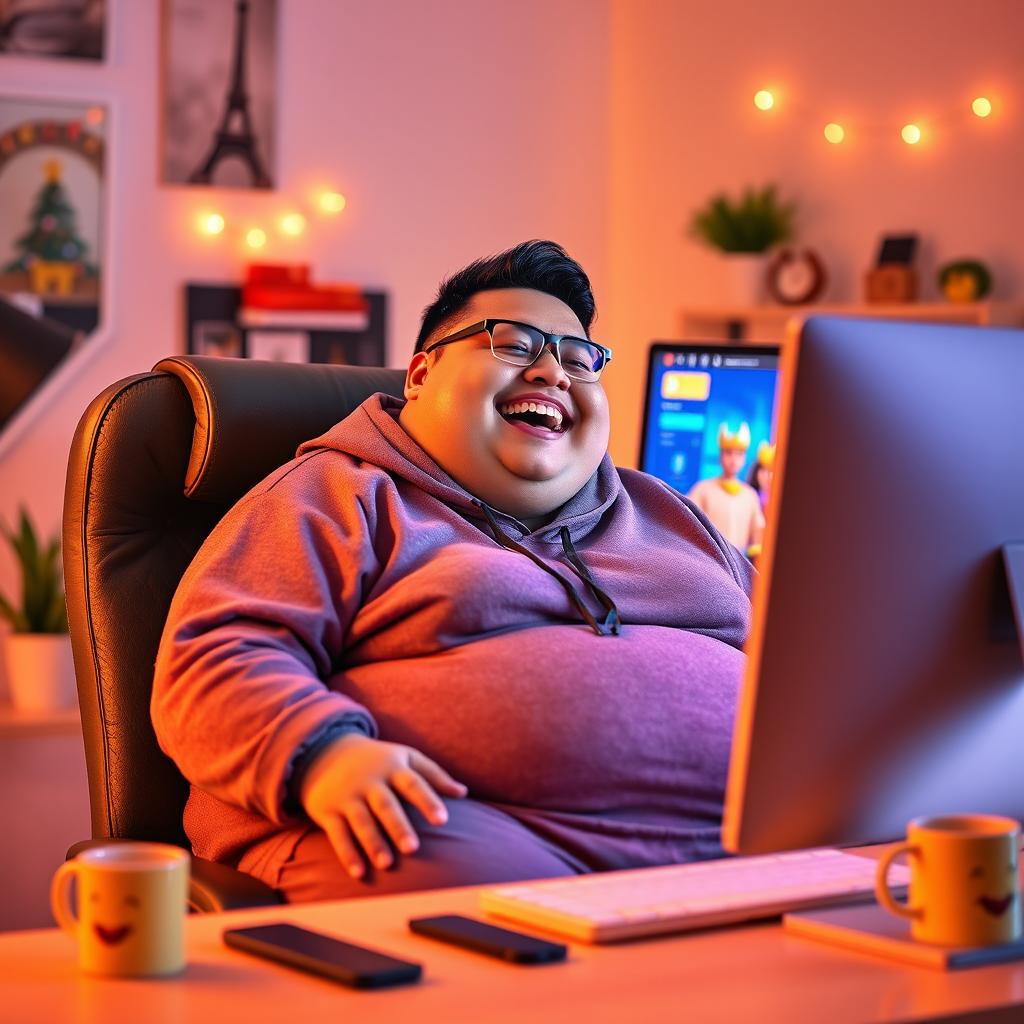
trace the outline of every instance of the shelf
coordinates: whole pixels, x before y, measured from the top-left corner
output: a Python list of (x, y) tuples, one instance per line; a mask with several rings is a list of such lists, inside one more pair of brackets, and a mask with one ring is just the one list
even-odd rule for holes
[(25, 711), (6, 705), (0, 705), (0, 738), (8, 737), (21, 738), (49, 735), (77, 735), (81, 733), (81, 723), (79, 711), (77, 707), (64, 710), (48, 712)]
[(757, 306), (692, 306), (681, 309), (679, 320), (682, 337), (687, 340), (712, 339), (730, 339), (738, 341), (761, 341), (780, 342), (783, 337), (786, 323), (790, 318), (817, 315), (840, 315), (929, 322), (975, 325), (1024, 326), (1024, 304), (1014, 303), (938, 303), (804, 305), (800, 306), (763, 305)]

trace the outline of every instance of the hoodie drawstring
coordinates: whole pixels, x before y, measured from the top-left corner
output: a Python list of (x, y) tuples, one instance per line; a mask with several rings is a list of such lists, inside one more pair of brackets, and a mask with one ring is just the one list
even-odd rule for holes
[(524, 555), (559, 582), (572, 602), (598, 636), (620, 634), (621, 621), (617, 608), (606, 592), (598, 586), (573, 547), (568, 529), (564, 526), (559, 530), (565, 555), (605, 610), (605, 619), (599, 623), (586, 606), (581, 596), (572, 582), (550, 567), (540, 558), (524, 546), (514, 540), (503, 531), (486, 503), (480, 502), (495, 540), (505, 548)]

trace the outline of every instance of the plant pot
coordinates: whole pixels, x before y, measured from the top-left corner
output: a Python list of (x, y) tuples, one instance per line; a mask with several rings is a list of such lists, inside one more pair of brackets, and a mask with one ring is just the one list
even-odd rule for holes
[(764, 304), (767, 299), (766, 279), (768, 259), (766, 253), (726, 253), (722, 256), (726, 274), (726, 285), (730, 302), (742, 306)]
[(65, 634), (24, 634), (14, 633), (5, 637), (3, 642), (9, 690), (12, 704), (15, 708), (26, 711), (43, 712), (69, 709), (77, 705), (77, 695), (70, 637)]

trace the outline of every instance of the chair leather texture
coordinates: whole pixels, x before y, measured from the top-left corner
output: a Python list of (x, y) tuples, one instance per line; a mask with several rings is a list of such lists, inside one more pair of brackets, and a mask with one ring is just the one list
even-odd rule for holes
[[(63, 518), (63, 552), (66, 594), (87, 765), (93, 838), (160, 841), (189, 846), (181, 822), (189, 785), (157, 743), (149, 712), (154, 662), (169, 605), (183, 573), (218, 520), (250, 488), (293, 456), (300, 443), (325, 431), (377, 390), (401, 397), (405, 372), (380, 368), (278, 363), (177, 355), (160, 361), (152, 372), (130, 376), (109, 386), (89, 405), (76, 430), (69, 457)], [(272, 889), (225, 866), (198, 864), (192, 900), (201, 910), (251, 904), (262, 886), (267, 903), (279, 899)], [(231, 876), (237, 885), (239, 903), (232, 903)]]

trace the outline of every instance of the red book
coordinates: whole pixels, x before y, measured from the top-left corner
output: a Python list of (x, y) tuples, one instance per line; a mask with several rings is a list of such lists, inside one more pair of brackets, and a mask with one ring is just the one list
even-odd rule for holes
[(368, 305), (359, 286), (352, 284), (313, 284), (309, 266), (301, 264), (254, 264), (249, 266), (242, 292), (242, 305), (248, 309), (368, 312)]

